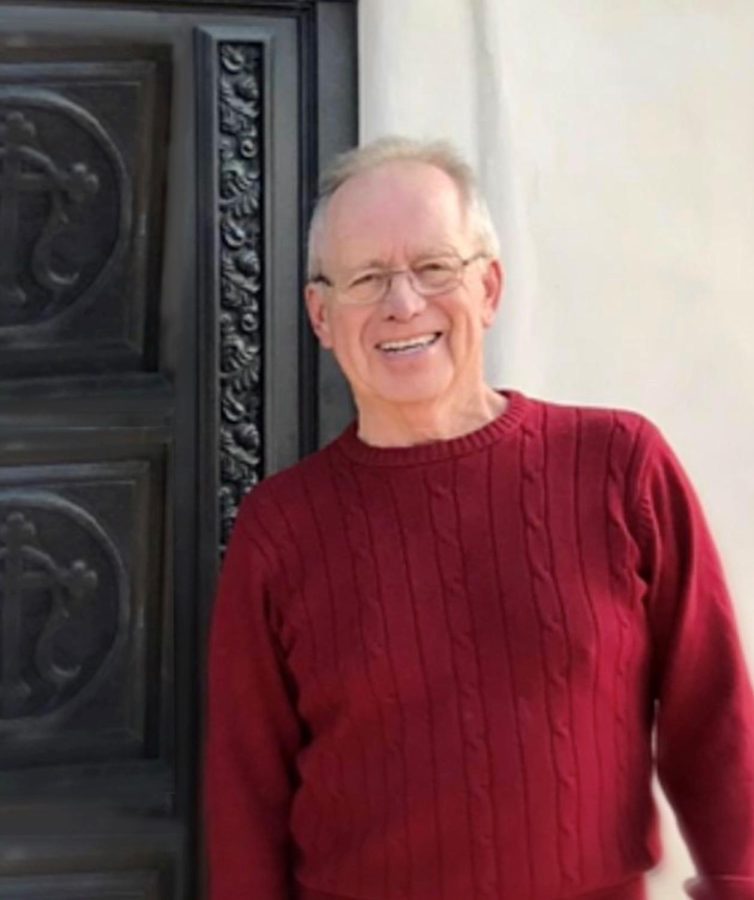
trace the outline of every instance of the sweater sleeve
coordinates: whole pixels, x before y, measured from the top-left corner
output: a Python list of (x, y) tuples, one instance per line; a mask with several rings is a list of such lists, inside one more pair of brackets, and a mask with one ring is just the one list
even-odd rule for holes
[(697, 877), (685, 885), (689, 895), (697, 900), (754, 900), (754, 701), (731, 604), (720, 561), (696, 494), (674, 453), (654, 427), (648, 425), (649, 445), (641, 482), (639, 517), (644, 537), (645, 576), (649, 584), (648, 613), (653, 635), (654, 682), (657, 711), (657, 767), (660, 781), (674, 809), (697, 870)]
[(244, 529), (240, 516), (225, 557), (214, 607), (209, 656), (208, 713), (204, 783), (210, 891), (210, 900), (289, 900), (292, 896), (292, 857), (289, 833), (290, 808), (295, 782), (295, 760), (303, 737), (291, 688), (272, 625), (267, 560), (258, 542)]

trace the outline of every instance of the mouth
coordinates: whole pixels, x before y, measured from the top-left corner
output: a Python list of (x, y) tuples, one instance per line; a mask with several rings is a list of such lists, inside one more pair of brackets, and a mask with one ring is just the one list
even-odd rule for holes
[(386, 341), (379, 342), (376, 346), (377, 349), (386, 354), (391, 355), (407, 355), (424, 351), (435, 344), (441, 338), (442, 332), (431, 332), (402, 340)]

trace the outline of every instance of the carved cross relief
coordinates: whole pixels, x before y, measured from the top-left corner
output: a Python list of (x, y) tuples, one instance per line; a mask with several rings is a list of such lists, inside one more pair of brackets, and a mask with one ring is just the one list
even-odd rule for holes
[(13, 109), (0, 122), (0, 233), (3, 237), (0, 247), (0, 301), (20, 305), (26, 302), (28, 296), (19, 282), (19, 243), (21, 223), (21, 200), (25, 193), (45, 194), (49, 202), (49, 211), (46, 220), (35, 238), (31, 258), (31, 271), (38, 284), (54, 294), (76, 283), (79, 276), (77, 271), (64, 272), (56, 271), (52, 260), (54, 240), (69, 222), (69, 210), (71, 206), (82, 204), (88, 196), (96, 194), (99, 188), (99, 178), (83, 163), (75, 163), (66, 170), (44, 151), (37, 138), (37, 127), (21, 112)]
[(62, 566), (38, 546), (36, 527), (22, 512), (11, 512), (0, 529), (0, 618), (2, 662), (0, 669), (0, 719), (19, 717), (33, 696), (34, 686), (27, 675), (28, 662), (23, 651), (26, 628), (26, 599), (32, 591), (48, 591), (50, 600), (44, 620), (33, 638), (33, 661), (38, 676), (56, 695), (80, 674), (81, 662), (64, 664), (56, 655), (56, 638), (74, 614), (93, 601), (98, 584), (98, 575), (82, 560), (75, 561), (68, 567)]

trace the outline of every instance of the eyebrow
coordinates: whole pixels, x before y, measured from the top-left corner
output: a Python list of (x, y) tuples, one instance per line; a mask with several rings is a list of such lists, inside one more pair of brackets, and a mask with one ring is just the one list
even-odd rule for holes
[(388, 268), (389, 264), (378, 258), (373, 258), (367, 261), (361, 262), (348, 268), (348, 271), (356, 271), (369, 268)]
[[(454, 247), (450, 245), (444, 245), (423, 250), (411, 255), (411, 260), (435, 257), (451, 254), (458, 255), (459, 251)], [(350, 272), (357, 272), (365, 269), (376, 268), (380, 269), (391, 268), (390, 264), (379, 258), (372, 258), (369, 260), (346, 268), (345, 271)]]

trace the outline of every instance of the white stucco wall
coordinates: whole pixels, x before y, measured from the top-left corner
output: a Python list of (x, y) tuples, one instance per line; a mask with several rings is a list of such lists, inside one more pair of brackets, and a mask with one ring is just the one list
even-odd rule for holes
[[(747, 0), (463, 0), (360, 0), (361, 139), (388, 132), (452, 138), (477, 166), (501, 234), (509, 280), (504, 309), (489, 339), (489, 375), (496, 384), (514, 385), (546, 398), (633, 407), (647, 413), (661, 426), (689, 470), (704, 503), (728, 573), (750, 661), (754, 662), (754, 267), (754, 4)], [(666, 863), (652, 881), (653, 899), (682, 897), (680, 882), (692, 869), (666, 812)]]

